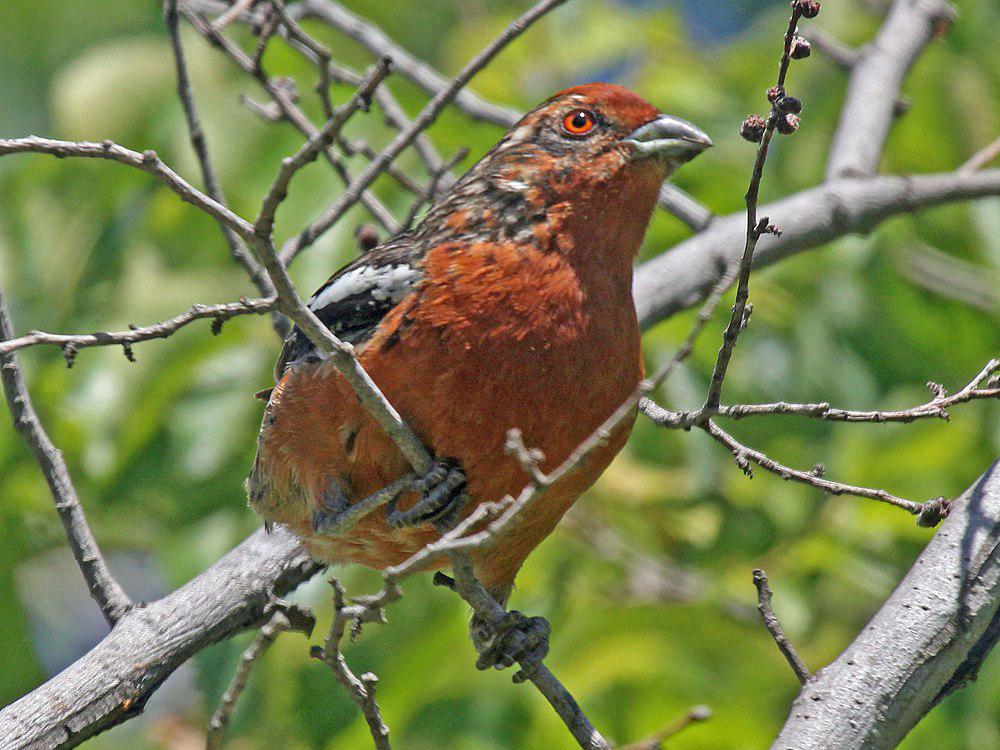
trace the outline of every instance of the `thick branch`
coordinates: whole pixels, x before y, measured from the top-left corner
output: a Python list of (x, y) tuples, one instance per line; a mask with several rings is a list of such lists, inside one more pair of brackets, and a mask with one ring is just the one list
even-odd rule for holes
[[(1000, 168), (968, 174), (945, 173), (908, 177), (878, 177), (866, 179), (843, 179), (784, 198), (759, 208), (783, 232), (780, 236), (766, 235), (761, 238), (755, 251), (754, 264), (757, 269), (794, 254), (851, 234), (870, 232), (887, 218), (944, 203), (1000, 194)], [(635, 274), (634, 297), (642, 326), (647, 327), (682, 310), (698, 304), (738, 260), (744, 248), (746, 226), (744, 212), (715, 219), (707, 229), (638, 267)]]
[(893, 748), (936, 703), (942, 690), (952, 685), (955, 674), (972, 675), (988, 654), (1000, 632), (994, 625), (1000, 603), (1000, 460), (954, 503), (950, 514), (895, 591), (847, 649), (835, 661), (816, 674), (799, 695), (782, 730), (772, 747), (776, 750), (793, 747), (802, 750), (836, 747), (840, 750)]
[(880, 160), (894, 117), (897, 99), (906, 74), (924, 48), (934, 37), (938, 23), (950, 21), (954, 16), (954, 8), (943, 0), (895, 0), (887, 18), (875, 39), (862, 50), (852, 69), (845, 101), (830, 150), (826, 173), (827, 181), (852, 176), (870, 176), (877, 173)]
[(260, 530), (198, 577), (159, 601), (129, 610), (105, 639), (67, 669), (21, 699), (0, 710), (0, 747), (4, 750), (70, 748), (99, 733), (140, 713), (150, 695), (174, 670), (201, 649), (245, 629), (262, 625), (271, 616), (270, 600), (289, 591), (321, 569), (289, 534), (277, 531), (269, 535)]

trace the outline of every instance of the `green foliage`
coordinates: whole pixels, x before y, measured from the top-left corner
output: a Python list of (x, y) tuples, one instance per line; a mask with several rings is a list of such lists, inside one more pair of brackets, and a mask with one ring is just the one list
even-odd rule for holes
[[(930, 535), (902, 513), (861, 499), (835, 498), (762, 474), (748, 481), (719, 447), (700, 434), (670, 434), (640, 421), (627, 450), (581, 503), (583, 511), (615, 527), (632, 547), (698, 573), (705, 592), (695, 603), (644, 601), (628, 594), (623, 569), (563, 528), (528, 560), (513, 599), (519, 609), (551, 618), (554, 634), (551, 664), (606, 735), (627, 742), (649, 734), (699, 702), (713, 706), (715, 718), (670, 742), (677, 749), (765, 747), (782, 721), (798, 685), (753, 613), (752, 567), (769, 571), (778, 613), (809, 666), (817, 668), (836, 656), (884, 599)], [(160, 589), (176, 587), (211, 563), (259, 523), (246, 507), (241, 483), (253, 454), (260, 406), (250, 395), (268, 384), (277, 342), (266, 318), (241, 318), (213, 338), (205, 321), (165, 341), (137, 345), (134, 365), (114, 349), (84, 350), (69, 371), (58, 349), (23, 353), (32, 392), (47, 428), (64, 452), (96, 534), (124, 575), (135, 552), (150, 556)], [(911, 282), (902, 267), (916, 244), (927, 244), (974, 266), (987, 279), (1000, 275), (1000, 199), (894, 219), (869, 237), (845, 239), (757, 274), (752, 281), (753, 321), (736, 351), (726, 401), (827, 400), (851, 408), (906, 406), (925, 401), (927, 379), (960, 388), (1000, 346), (997, 308), (979, 309)], [(18, 330), (83, 331), (116, 329), (169, 317), (194, 302), (217, 302), (252, 293), (214, 224), (145, 176), (116, 165), (36, 156), (0, 159), (0, 275)], [(678, 174), (677, 183), (720, 214), (740, 210), (753, 151), (736, 133), (745, 114), (762, 109), (777, 55), (784, 5), (774, 2), (741, 37), (715, 46), (693, 46), (674, 10), (657, 3), (574, 0), (519, 40), (473, 82), (482, 95), (525, 109), (554, 91), (608, 71), (668, 111), (698, 122), (719, 145)], [(139, 150), (151, 147), (193, 182), (197, 173), (176, 99), (167, 40), (155, 3), (105, 2), (97, 14), (90, 3), (12, 1), (0, 30), (0, 128), (4, 134), (116, 140)], [(570, 748), (571, 740), (539, 695), (497, 673), (477, 673), (466, 633), (467, 610), (455, 597), (416, 578), (384, 627), (370, 626), (346, 654), (359, 671), (376, 671), (385, 718), (402, 748)], [(783, 416), (737, 423), (739, 438), (796, 467), (823, 462), (834, 479), (877, 486), (916, 500), (961, 492), (999, 454), (998, 404), (955, 407), (951, 421), (908, 425), (833, 425)], [(923, 56), (904, 88), (913, 105), (890, 137), (884, 171), (906, 174), (951, 169), (1000, 132), (1000, 10), (994, 0), (965, 0), (956, 27)], [(39, 640), (39, 611), (72, 630), (78, 625), (46, 591), (26, 590), (24, 570), (49, 564), (49, 551), (66, 546), (43, 481), (12, 429), (0, 431), (0, 640), (0, 702), (6, 703), (46, 679), (53, 645)], [(367, 747), (367, 728), (354, 706), (297, 635), (284, 635), (257, 669), (230, 731), (234, 749)], [(195, 87), (211, 150), (233, 209), (251, 216), (283, 157), (301, 142), (289, 127), (264, 124), (238, 102), (238, 94), (261, 95), (215, 51), (186, 34)], [(454, 71), (527, 2), (389, 3), (361, 0), (350, 6), (443, 71)], [(779, 142), (764, 178), (764, 200), (813, 185), (821, 178), (845, 76), (818, 53), (793, 67), (789, 88), (806, 103), (800, 132)], [(92, 741), (93, 748), (181, 748), (202, 728), (231, 674), (247, 636), (200, 653), (184, 678), (198, 693), (154, 696), (146, 717)], [(903, 748), (999, 748), (1000, 667), (993, 660), (978, 683), (950, 698), (917, 728)], [(306, 292), (354, 253), (353, 229), (367, 218), (357, 209), (295, 264), (293, 276)], [(279, 239), (291, 234), (330, 201), (340, 187), (319, 162), (303, 171), (278, 217)], [(657, 395), (672, 406), (694, 407), (703, 396), (723, 323), (720, 314), (686, 366)], [(445, 155), (470, 145), (469, 164), (496, 140), (499, 130), (448, 111), (430, 132)], [(878, 24), (864, 2), (826, 3), (820, 25), (854, 44), (868, 40)], [(644, 338), (650, 368), (669, 356), (691, 325), (687, 313), (655, 328)], [(298, 77), (302, 92), (311, 91), (311, 73), (302, 60), (275, 43), (264, 61), (273, 73)], [(679, 222), (661, 213), (649, 231), (644, 258), (661, 252), (688, 234)], [(349, 63), (367, 65), (363, 49), (317, 26), (309, 27)], [(374, 114), (352, 120), (349, 131), (379, 146), (391, 137)], [(316, 582), (298, 595), (321, 614), (318, 636), (329, 620), (328, 589)], [(412, 113), (426, 97), (397, 75), (389, 84)], [(408, 197), (382, 177), (376, 190), (401, 216)], [(367, 571), (343, 570), (349, 592), (372, 590), (377, 580)]]

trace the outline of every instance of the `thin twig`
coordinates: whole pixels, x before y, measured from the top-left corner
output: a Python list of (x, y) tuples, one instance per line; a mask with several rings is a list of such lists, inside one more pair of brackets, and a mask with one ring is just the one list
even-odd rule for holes
[(785, 634), (777, 617), (773, 611), (771, 600), (772, 595), (765, 572), (756, 568), (753, 572), (753, 581), (757, 591), (758, 608), (765, 626), (801, 684), (805, 685), (812, 679), (812, 675)]
[(1000, 359), (990, 360), (971, 382), (949, 397), (938, 384), (929, 383), (935, 393), (935, 397), (926, 403), (908, 409), (898, 410), (861, 411), (833, 408), (827, 403), (803, 404), (780, 402), (764, 404), (747, 404), (731, 406), (720, 406), (718, 415), (738, 419), (750, 416), (791, 414), (833, 421), (856, 422), (873, 422), (877, 423), (896, 422), (908, 423), (919, 419), (932, 418), (949, 419), (947, 409), (954, 405), (980, 399), (1000, 398), (1000, 387), (978, 387), (995, 372), (1000, 370)]
[(918, 503), (895, 496), (883, 490), (850, 485), (826, 479), (817, 468), (810, 472), (793, 469), (781, 464), (763, 453), (741, 443), (710, 419), (703, 428), (707, 434), (730, 450), (738, 467), (748, 475), (753, 476), (749, 461), (784, 479), (815, 487), (833, 495), (849, 495), (881, 501), (905, 510), (910, 513), (918, 516), (933, 506), (940, 505), (939, 501), (933, 500), (926, 503)]
[[(719, 351), (703, 409), (706, 414), (712, 413), (719, 405), (723, 383), (737, 340), (746, 323), (749, 293), (749, 280), (755, 248), (759, 239), (769, 229), (767, 217), (758, 220), (757, 211), (760, 186), (771, 140), (781, 115), (777, 109), (777, 100), (772, 104), (763, 135), (759, 144), (748, 189), (745, 198), (747, 208), (746, 239), (743, 255), (740, 262), (736, 296), (729, 322), (723, 334), (723, 343)], [(776, 89), (783, 90), (791, 56), (791, 50), (801, 13), (798, 6), (793, 4), (793, 9), (784, 38), (784, 45), (779, 63)]]
[(228, 727), (237, 703), (247, 686), (250, 674), (255, 663), (263, 656), (280, 634), (292, 626), (284, 612), (277, 611), (268, 622), (261, 627), (260, 632), (249, 647), (242, 653), (238, 667), (221, 700), (219, 706), (211, 717), (205, 745), (206, 750), (218, 750), (222, 745), (224, 733)]
[[(219, 204), (225, 205), (225, 199), (209, 155), (206, 139), (196, 107), (179, 28), (179, 18), (177, 10), (177, 0), (164, 0), (163, 7), (165, 21), (171, 41), (176, 71), (178, 95), (184, 111), (190, 141), (198, 160), (206, 193)], [(262, 295), (269, 296), (274, 293), (265, 271), (244, 246), (235, 232), (224, 224), (219, 226), (233, 257), (245, 270)], [(226, 16), (235, 11), (234, 18), (241, 6), (250, 4), (240, 0)], [(222, 27), (230, 21), (217, 21)], [(279, 329), (279, 334), (288, 333)], [(281, 328), (277, 320), (276, 327)]]
[(957, 171), (960, 174), (971, 174), (980, 170), (987, 166), (994, 160), (1000, 157), (1000, 136), (997, 139), (982, 149), (971, 156)]
[(291, 157), (284, 159), (280, 170), (262, 203), (261, 209), (254, 223), (256, 233), (271, 237), (275, 215), (279, 205), (287, 196), (287, 190), (290, 182), (299, 169), (316, 159), (319, 153), (329, 147), (351, 116), (359, 110), (367, 109), (375, 90), (388, 75), (391, 68), (391, 60), (385, 58), (369, 72), (364, 81), (348, 102), (334, 110), (325, 125), (318, 131)]
[[(374, 24), (352, 13), (338, 3), (327, 0), (309, 0), (296, 5), (296, 12), (315, 17), (365, 46), (375, 56), (389, 56), (397, 63), (400, 73), (436, 97), (449, 88), (452, 83), (428, 65), (412, 56)], [(518, 120), (520, 115), (516, 111), (485, 100), (470, 91), (463, 91), (455, 95), (455, 107), (470, 117), (507, 127)]]
[[(75, 559), (92, 597), (96, 601), (109, 625), (113, 625), (133, 606), (131, 600), (112, 574), (92, 533), (61, 452), (55, 447), (41, 423), (30, 399), (17, 354), (10, 352), (0, 354), (0, 377), (15, 429), (19, 432), (37, 462), (48, 485)], [(0, 291), (0, 339), (7, 340), (12, 338), (14, 332)]]
[(34, 136), (12, 139), (0, 139), (0, 156), (16, 153), (33, 153), (48, 154), (58, 158), (71, 157), (106, 159), (139, 169), (157, 178), (179, 196), (182, 200), (191, 204), (217, 221), (236, 231), (245, 241), (252, 232), (252, 226), (226, 206), (200, 191), (181, 177), (163, 162), (152, 149), (140, 153), (126, 148), (108, 139), (101, 143), (65, 141)]
[[(194, 28), (212, 44), (223, 52), (242, 69), (256, 80), (276, 105), (282, 116), (307, 138), (313, 138), (319, 130), (296, 104), (289, 89), (268, 76), (261, 67), (259, 58), (250, 56), (223, 34), (216, 32), (204, 18), (182, 6), (181, 12)], [(374, 218), (391, 234), (395, 234), (400, 227), (391, 213), (369, 190), (363, 190), (357, 198)], [(352, 184), (352, 180), (340, 157), (327, 147), (322, 154), (340, 180), (346, 185)], [(262, 42), (268, 38), (268, 34), (262, 34)]]
[(619, 750), (661, 750), (665, 747), (664, 743), (692, 725), (712, 718), (713, 712), (708, 706), (700, 705), (693, 707), (684, 715), (662, 729), (640, 741), (624, 746)]
[(567, 0), (542, 0), (507, 26), (503, 32), (469, 61), (446, 88), (441, 89), (421, 111), (363, 171), (329, 207), (309, 226), (298, 235), (285, 243), (282, 247), (280, 257), (287, 264), (302, 250), (333, 225), (350, 208), (357, 202), (362, 193), (415, 138), (435, 121), (440, 113), (458, 94), (475, 74), (488, 64), (495, 56), (520, 35), (533, 23), (555, 7), (564, 4)]
[(358, 608), (345, 605), (344, 588), (337, 579), (330, 580), (334, 593), (334, 617), (331, 629), (323, 647), (315, 646), (311, 651), (312, 656), (323, 661), (331, 669), (335, 676), (361, 710), (369, 727), (376, 750), (390, 750), (389, 729), (382, 718), (380, 709), (375, 696), (377, 676), (369, 672), (357, 677), (347, 663), (340, 648), (348, 623), (355, 621), (354, 614)]
[[(1000, 389), (990, 377), (1000, 369), (1000, 360), (994, 359), (988, 362), (976, 376), (960, 390), (949, 396), (940, 384), (928, 383), (935, 397), (927, 402), (904, 410), (881, 410), (863, 411), (834, 408), (828, 402), (812, 403), (797, 403), (779, 402), (755, 404), (719, 405), (717, 416), (739, 419), (751, 416), (772, 415), (795, 415), (841, 422), (908, 423), (921, 419), (934, 418), (949, 419), (948, 408), (955, 405), (981, 399), (1000, 398)], [(703, 419), (701, 411), (688, 411), (674, 412), (647, 401), (642, 404), (643, 411), (658, 425), (675, 429), (687, 429), (698, 426)]]
[(273, 311), (276, 306), (276, 298), (270, 297), (213, 305), (196, 304), (175, 317), (145, 327), (132, 327), (127, 331), (107, 332), (97, 332), (85, 334), (55, 334), (38, 331), (32, 331), (25, 335), (0, 342), (0, 355), (35, 345), (53, 345), (78, 350), (86, 347), (119, 345), (124, 347), (139, 342), (155, 339), (167, 338), (183, 327), (197, 320), (212, 319), (216, 328), (230, 318), (245, 314), (263, 314)]
[(222, 31), (227, 26), (251, 9), (256, 0), (234, 0), (231, 6), (223, 13), (215, 19), (212, 23), (213, 28), (218, 31)]

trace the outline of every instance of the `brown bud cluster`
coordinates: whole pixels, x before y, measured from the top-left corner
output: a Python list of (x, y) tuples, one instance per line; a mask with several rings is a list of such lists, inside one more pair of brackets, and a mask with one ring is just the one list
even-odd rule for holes
[(774, 103), (776, 108), (779, 112), (797, 114), (802, 111), (802, 101), (794, 97), (786, 96), (779, 99)]
[(780, 86), (773, 86), (767, 90), (766, 95), (769, 102), (773, 103), (785, 96), (785, 90)]
[(790, 55), (792, 59), (801, 59), (808, 58), (811, 53), (811, 45), (808, 40), (800, 36), (795, 36), (792, 42), (790, 50)]
[(809, 19), (816, 17), (819, 14), (821, 5), (817, 0), (792, 0), (791, 5), (796, 12), (803, 17)]
[(751, 115), (746, 118), (742, 124), (740, 132), (741, 136), (748, 141), (758, 143), (762, 140), (766, 127), (766, 122), (763, 117), (756, 115)]
[(800, 118), (794, 114), (786, 114), (777, 120), (776, 128), (778, 132), (784, 135), (788, 135), (795, 132), (798, 128), (800, 123)]

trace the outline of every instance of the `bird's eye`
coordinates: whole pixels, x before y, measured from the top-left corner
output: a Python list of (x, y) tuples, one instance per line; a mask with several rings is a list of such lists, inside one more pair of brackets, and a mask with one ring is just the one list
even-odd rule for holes
[(586, 134), (592, 130), (596, 123), (596, 118), (593, 112), (583, 109), (577, 109), (568, 113), (564, 118), (562, 122), (562, 126), (565, 133), (572, 136), (581, 136)]

